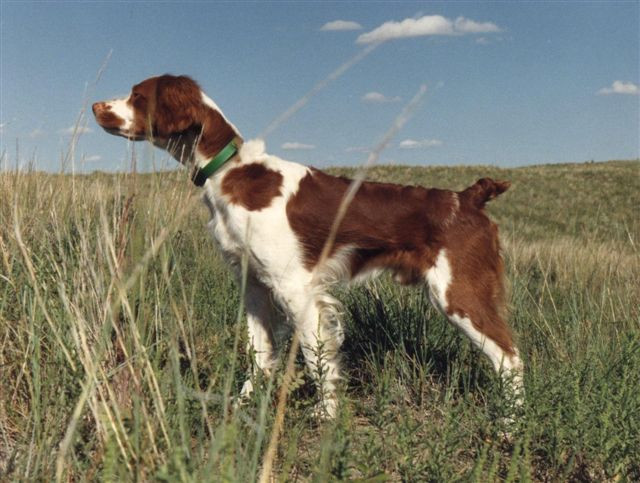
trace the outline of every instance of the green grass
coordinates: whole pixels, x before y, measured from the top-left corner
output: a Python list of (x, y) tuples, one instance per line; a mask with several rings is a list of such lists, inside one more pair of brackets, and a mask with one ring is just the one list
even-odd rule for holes
[[(335, 422), (318, 424), (311, 415), (317, 396), (301, 365), (289, 400), (273, 476), (278, 480), (360, 479), (369, 481), (640, 480), (640, 184), (640, 162), (617, 162), (502, 169), (491, 167), (377, 167), (368, 174), (371, 179), (461, 189), (483, 175), (511, 180), (514, 186), (488, 208), (500, 225), (510, 285), (511, 320), (525, 363), (526, 402), (508, 443), (502, 438), (504, 409), (499, 382), (488, 363), (429, 306), (422, 291), (397, 287), (384, 278), (338, 294), (345, 304), (346, 341), (343, 350), (346, 376), (340, 416)], [(0, 480), (81, 480), (254, 481), (258, 476), (272, 427), (279, 381), (261, 380), (251, 402), (234, 412), (228, 399), (239, 391), (249, 364), (240, 291), (208, 237), (206, 212), (183, 173), (72, 176), (3, 172), (0, 181)]]

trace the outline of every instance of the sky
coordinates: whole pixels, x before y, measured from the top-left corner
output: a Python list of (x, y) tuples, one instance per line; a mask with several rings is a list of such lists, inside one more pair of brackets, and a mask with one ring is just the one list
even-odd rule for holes
[[(174, 161), (156, 149), (109, 135), (98, 127), (87, 107), (93, 102), (127, 94), (132, 85), (148, 77), (164, 73), (185, 74), (195, 79), (248, 140), (261, 134), (277, 118), (319, 84), (307, 104), (266, 136), (267, 151), (283, 158), (319, 167), (362, 164), (423, 84), (428, 90), (414, 114), (381, 154), (378, 163), (421, 165), (493, 165), (507, 167), (537, 164), (632, 159), (640, 157), (640, 2), (309, 2), (231, 2), (119, 1), (37, 2), (0, 0), (0, 168), (30, 163), (40, 170), (113, 171), (129, 169), (132, 149), (136, 151), (138, 169), (174, 168)], [(80, 126), (78, 143), (69, 142), (75, 124)], [(329, 79), (344, 64), (349, 68)]]

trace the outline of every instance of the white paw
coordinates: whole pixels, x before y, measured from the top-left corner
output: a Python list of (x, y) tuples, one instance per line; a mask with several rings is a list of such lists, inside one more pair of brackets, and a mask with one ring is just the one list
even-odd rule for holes
[(253, 391), (253, 384), (251, 380), (247, 379), (244, 383), (239, 395), (232, 398), (232, 406), (234, 410), (236, 410), (243, 406), (248, 402)]
[(313, 413), (312, 413), (315, 418), (319, 420), (332, 420), (336, 418), (338, 410), (338, 400), (334, 397), (329, 397), (331, 398), (326, 398), (314, 406)]

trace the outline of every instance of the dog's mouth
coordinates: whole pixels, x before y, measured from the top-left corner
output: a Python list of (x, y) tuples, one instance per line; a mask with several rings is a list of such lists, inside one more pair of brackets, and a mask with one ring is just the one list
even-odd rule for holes
[(132, 122), (127, 122), (119, 116), (112, 112), (111, 107), (102, 103), (95, 103), (92, 107), (96, 122), (109, 134), (129, 139), (134, 141), (146, 139), (144, 133), (141, 134), (134, 131)]
[(116, 127), (102, 127), (108, 133), (116, 136), (123, 137), (131, 141), (141, 141), (146, 139), (146, 136), (135, 133), (128, 131), (122, 130)]

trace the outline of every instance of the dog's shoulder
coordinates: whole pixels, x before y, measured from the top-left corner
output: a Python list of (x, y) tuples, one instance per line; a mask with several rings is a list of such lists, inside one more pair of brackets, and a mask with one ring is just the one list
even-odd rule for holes
[(228, 200), (232, 204), (240, 205), (250, 211), (256, 211), (269, 207), (276, 198), (281, 197), (287, 198), (298, 190), (302, 179), (311, 173), (311, 169), (303, 165), (282, 159), (266, 153), (264, 141), (258, 139), (244, 142), (239, 151), (239, 160), (237, 164), (226, 171), (221, 181), (220, 188), (222, 193)]

